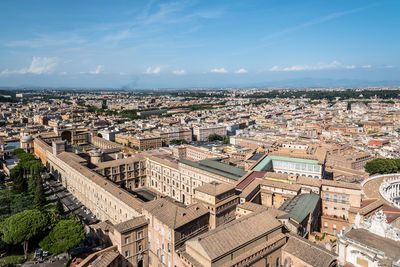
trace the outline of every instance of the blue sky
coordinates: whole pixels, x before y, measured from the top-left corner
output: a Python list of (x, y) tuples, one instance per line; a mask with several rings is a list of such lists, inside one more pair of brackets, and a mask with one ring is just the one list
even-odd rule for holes
[(301, 0), (194, 1), (129, 1), (87, 0), (83, 1), (1, 0), (0, 5), (0, 77), (0, 86), (33, 86), (140, 88), (254, 86), (267, 86), (281, 80), (316, 79), (378, 81), (400, 80), (400, 29), (400, 0)]

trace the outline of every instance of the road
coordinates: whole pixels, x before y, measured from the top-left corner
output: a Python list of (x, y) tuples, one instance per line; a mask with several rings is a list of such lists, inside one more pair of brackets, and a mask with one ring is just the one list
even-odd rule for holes
[(93, 224), (98, 222), (98, 221), (92, 212), (88, 209), (77, 199), (57, 181), (54, 179), (47, 179), (45, 186), (45, 192), (48, 197), (53, 201), (57, 201), (58, 198), (64, 206), (64, 209), (67, 215), (68, 214), (75, 212), (84, 223), (88, 225)]

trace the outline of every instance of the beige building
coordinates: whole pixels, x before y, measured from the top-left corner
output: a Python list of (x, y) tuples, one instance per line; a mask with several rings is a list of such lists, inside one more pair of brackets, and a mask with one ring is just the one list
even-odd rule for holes
[(203, 266), (207, 267), (222, 266), (263, 266), (276, 267), (281, 266), (282, 262), (281, 253), (282, 246), (286, 245), (287, 239), (283, 225), (276, 219), (271, 214), (268, 210), (254, 213), (233, 221), (225, 225), (216, 228), (208, 232), (186, 242), (185, 246), (179, 252), (184, 266)]
[(143, 204), (143, 214), (147, 220), (148, 224), (148, 235), (150, 244), (149, 251), (149, 266), (166, 266), (170, 267), (175, 266), (183, 266), (180, 261), (177, 251), (186, 241), (196, 236), (205, 232), (209, 229), (209, 211), (200, 204), (191, 205), (186, 207), (179, 203), (175, 203), (165, 198), (162, 198)]
[(239, 202), (239, 199), (235, 192), (234, 186), (224, 184), (214, 181), (195, 188), (195, 201), (202, 204), (209, 210), (210, 214), (210, 224), (211, 230), (219, 226), (227, 223), (235, 219), (236, 215), (235, 214), (236, 207)]
[(282, 252), (282, 266), (287, 267), (334, 267), (338, 266), (337, 255), (305, 239), (295, 235), (290, 235), (287, 244), (283, 247)]
[(162, 147), (162, 139), (160, 135), (158, 134), (152, 134), (146, 133), (148, 134), (139, 134), (135, 135), (127, 134), (116, 134), (115, 137), (115, 141), (126, 146), (131, 147), (138, 150), (145, 150)]
[(104, 177), (87, 167), (87, 161), (81, 157), (71, 152), (66, 152), (61, 143), (53, 142), (51, 146), (39, 137), (35, 137), (34, 144), (35, 154), (39, 156), (44, 164), (50, 171), (63, 185), (71, 193), (100, 220), (108, 220), (115, 224), (137, 217), (141, 214), (141, 208), (142, 202), (132, 195)]
[(147, 182), (149, 187), (154, 189), (162, 194), (170, 197), (178, 201), (183, 202), (183, 198), (186, 188), (184, 183), (181, 179), (178, 163), (170, 157), (166, 157), (154, 156), (146, 155), (146, 162)]
[(176, 157), (182, 159), (186, 159), (194, 161), (198, 161), (206, 159), (215, 158), (229, 158), (225, 155), (210, 151), (207, 149), (199, 147), (197, 147), (189, 145), (181, 145), (183, 146), (178, 146), (173, 148), (175, 158)]
[(160, 135), (154, 134), (147, 134), (145, 135), (136, 135), (131, 139), (130, 140), (130, 146), (134, 148), (143, 151), (141, 150), (146, 150), (156, 148), (158, 148), (162, 146), (162, 138)]
[(113, 228), (115, 230), (108, 234), (113, 245), (117, 245), (119, 252), (131, 266), (139, 267), (148, 266), (148, 233), (147, 220), (142, 216), (117, 224)]
[(195, 191), (195, 188), (204, 184), (214, 181), (228, 185), (235, 185), (238, 180), (246, 173), (243, 169), (231, 166), (215, 160), (203, 160), (196, 162), (183, 159), (176, 160), (170, 155), (146, 155), (147, 173), (148, 186), (156, 190), (162, 194), (170, 197), (187, 205), (193, 203)]
[(209, 136), (213, 134), (216, 134), (222, 136), (226, 136), (227, 134), (227, 127), (222, 125), (221, 126), (215, 125), (217, 126), (213, 126), (195, 127), (193, 129), (193, 136), (195, 137), (196, 141), (207, 141)]
[(189, 128), (168, 128), (164, 129), (161, 129), (154, 132), (157, 133), (161, 136), (163, 144), (169, 145), (172, 140), (184, 140), (189, 143), (193, 140), (192, 130)]
[(357, 184), (334, 181), (324, 180), (321, 187), (322, 210), (321, 223), (321, 232), (336, 234), (341, 230), (343, 230), (353, 223), (354, 219), (349, 213), (349, 210), (354, 209), (359, 209), (361, 206), (361, 193), (362, 195), (361, 185)]
[(145, 162), (145, 158), (139, 154), (134, 154), (133, 156), (122, 159), (114, 160), (103, 162), (98, 163), (96, 168), (94, 170), (98, 173), (116, 183), (126, 188), (133, 189), (145, 186), (146, 180)]
[(367, 152), (349, 151), (333, 150), (327, 154), (326, 163), (327, 166), (334, 167), (345, 168), (350, 169), (359, 170), (363, 171), (366, 163), (374, 159), (374, 156)]

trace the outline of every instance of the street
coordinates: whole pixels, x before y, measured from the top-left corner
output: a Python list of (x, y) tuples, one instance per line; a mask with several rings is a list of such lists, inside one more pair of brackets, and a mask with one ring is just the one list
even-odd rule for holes
[(57, 181), (54, 179), (48, 179), (45, 183), (45, 192), (49, 199), (56, 202), (59, 198), (63, 205), (66, 214), (69, 214), (75, 212), (84, 223), (88, 225), (98, 222), (94, 214), (88, 209), (77, 199)]

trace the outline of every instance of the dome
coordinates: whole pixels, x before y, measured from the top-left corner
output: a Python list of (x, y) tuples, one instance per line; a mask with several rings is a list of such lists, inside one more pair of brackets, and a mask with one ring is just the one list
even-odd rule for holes
[(26, 142), (31, 141), (33, 140), (32, 136), (28, 135), (26, 135), (22, 137), (21, 140), (22, 142)]

